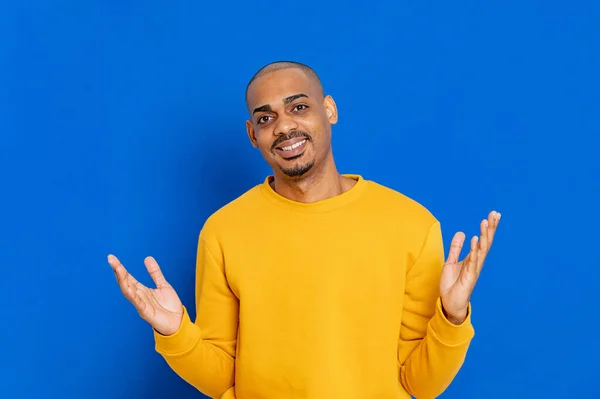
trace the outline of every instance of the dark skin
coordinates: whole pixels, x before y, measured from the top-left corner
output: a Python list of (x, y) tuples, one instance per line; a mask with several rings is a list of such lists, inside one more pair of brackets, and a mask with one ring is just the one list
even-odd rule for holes
[[(251, 119), (246, 122), (248, 136), (253, 146), (259, 149), (267, 162), (273, 169), (273, 189), (279, 194), (294, 201), (308, 203), (319, 201), (342, 194), (352, 188), (356, 181), (342, 176), (337, 170), (333, 157), (331, 145), (331, 126), (338, 121), (337, 108), (332, 96), (324, 96), (318, 83), (298, 68), (289, 68), (271, 72), (256, 79), (249, 87), (247, 103)], [(448, 257), (443, 267), (440, 285), (440, 296), (444, 312), (450, 322), (460, 324), (465, 321), (472, 292), (478, 279), (491, 246), (500, 220), (500, 213), (493, 211), (480, 224), (480, 235), (471, 237), (469, 254), (460, 262), (459, 256), (466, 239), (465, 233), (459, 232), (454, 235)], [(134, 306), (142, 318), (162, 335), (171, 335), (179, 329), (183, 313), (181, 300), (163, 275), (159, 265), (153, 257), (148, 257), (143, 261), (157, 288), (148, 288), (131, 276), (115, 255), (109, 255), (108, 260), (123, 294)]]
[[(260, 150), (267, 163), (272, 167), (274, 180), (272, 186), (277, 193), (292, 200), (307, 203), (314, 202), (339, 195), (348, 190), (355, 184), (355, 180), (342, 176), (337, 170), (333, 157), (331, 143), (332, 125), (337, 123), (338, 115), (336, 104), (331, 96), (324, 96), (317, 82), (298, 68), (289, 68), (271, 72), (255, 80), (248, 89), (247, 105), (250, 118), (246, 123), (247, 132), (252, 145)], [(299, 153), (289, 157), (276, 149), (278, 143), (287, 138), (297, 141), (307, 139)]]
[[(280, 194), (298, 202), (314, 202), (338, 195), (348, 190), (355, 184), (354, 180), (342, 176), (337, 172), (331, 149), (331, 125), (337, 123), (337, 108), (332, 98), (321, 94), (319, 86), (299, 69), (294, 68), (273, 72), (258, 79), (250, 86), (248, 94), (248, 105), (253, 119), (247, 122), (248, 135), (255, 148), (259, 148), (274, 172), (273, 188)], [(173, 288), (166, 280), (156, 260), (152, 257), (145, 258), (144, 263), (157, 288), (149, 288), (138, 282), (126, 269), (117, 257), (111, 254), (107, 259), (114, 272), (123, 295), (134, 305), (139, 315), (151, 325), (155, 330), (164, 335), (172, 335), (179, 329), (183, 314), (181, 300)], [(303, 137), (294, 137), (293, 140), (308, 139), (300, 154), (296, 154), (292, 159), (285, 159), (273, 148), (273, 144), (281, 137), (294, 133), (298, 136), (301, 131)], [(300, 175), (290, 176), (281, 170), (298, 171), (306, 171)], [(260, 106), (260, 111), (252, 112)]]
[[(337, 122), (338, 115), (335, 103), (331, 96), (323, 96), (319, 84), (298, 68), (289, 68), (271, 72), (255, 80), (249, 87), (247, 105), (251, 119), (246, 122), (248, 136), (254, 147), (259, 149), (267, 162), (274, 169), (273, 189), (281, 195), (297, 202), (314, 202), (338, 195), (350, 189), (356, 181), (341, 176), (336, 169), (331, 148), (331, 126)], [(459, 256), (466, 239), (465, 233), (458, 232), (454, 235), (449, 253), (443, 269), (440, 284), (440, 297), (445, 315), (453, 324), (462, 324), (466, 319), (471, 296), (492, 243), (500, 218), (500, 213), (493, 211), (480, 224), (480, 235), (471, 237), (469, 254), (459, 263)], [(309, 138), (301, 153), (292, 157), (286, 157), (275, 149), (281, 136), (291, 137), (293, 132), (306, 132)], [(308, 170), (299, 176), (290, 173), (296, 170)]]

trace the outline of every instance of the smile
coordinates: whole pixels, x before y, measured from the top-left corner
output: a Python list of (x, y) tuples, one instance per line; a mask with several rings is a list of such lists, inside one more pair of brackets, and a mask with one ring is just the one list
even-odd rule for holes
[(285, 144), (276, 148), (275, 150), (282, 158), (286, 159), (298, 157), (300, 155), (301, 155), (305, 148), (308, 140), (304, 138), (300, 140), (290, 140), (281, 144)]
[(288, 146), (282, 147), (280, 148), (284, 151), (290, 151), (297, 148), (302, 145), (306, 142), (306, 139), (303, 140), (294, 144)]

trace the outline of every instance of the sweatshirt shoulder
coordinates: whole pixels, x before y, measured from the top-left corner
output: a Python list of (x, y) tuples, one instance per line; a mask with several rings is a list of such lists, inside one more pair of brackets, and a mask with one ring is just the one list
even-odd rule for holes
[(436, 218), (428, 208), (413, 198), (397, 190), (374, 181), (368, 181), (369, 185), (369, 190), (367, 190), (367, 199), (382, 212), (389, 214), (391, 216), (399, 217), (405, 220), (409, 220), (420, 225), (430, 226), (438, 222)]
[(216, 236), (221, 235), (225, 230), (229, 230), (248, 222), (247, 218), (256, 213), (256, 209), (260, 205), (262, 198), (260, 191), (260, 185), (255, 185), (236, 198), (223, 205), (211, 214), (206, 220), (202, 228), (201, 233), (205, 235)]

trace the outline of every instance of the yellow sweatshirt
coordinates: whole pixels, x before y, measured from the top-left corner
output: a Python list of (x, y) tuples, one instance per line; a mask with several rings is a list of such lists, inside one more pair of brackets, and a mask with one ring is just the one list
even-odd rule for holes
[(419, 399), (435, 398), (445, 390), (461, 367), (474, 332), (469, 315), (461, 326), (452, 325), (444, 316), (439, 298), (439, 284), (444, 252), (439, 222), (420, 204), (398, 192), (356, 175), (345, 175), (358, 180), (352, 189), (338, 196), (310, 204), (294, 202), (277, 194), (269, 185), (270, 177), (211, 215), (200, 232), (197, 256), (196, 302), (197, 318), (192, 322), (185, 307), (182, 325), (174, 335), (163, 336), (155, 332), (156, 349), (178, 375), (209, 397), (225, 399), (403, 399), (413, 396)]

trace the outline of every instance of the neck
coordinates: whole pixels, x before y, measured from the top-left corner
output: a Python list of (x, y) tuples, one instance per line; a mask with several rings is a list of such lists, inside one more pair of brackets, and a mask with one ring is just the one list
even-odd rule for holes
[(284, 175), (280, 172), (274, 174), (274, 178), (271, 185), (275, 192), (282, 196), (294, 201), (305, 203), (310, 203), (319, 201), (339, 195), (350, 189), (355, 184), (354, 180), (344, 177), (338, 172), (332, 156), (328, 156), (323, 165), (317, 168), (316, 164), (307, 175), (296, 179), (292, 179)]

